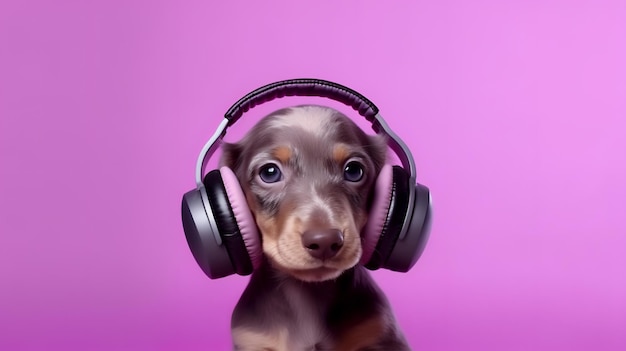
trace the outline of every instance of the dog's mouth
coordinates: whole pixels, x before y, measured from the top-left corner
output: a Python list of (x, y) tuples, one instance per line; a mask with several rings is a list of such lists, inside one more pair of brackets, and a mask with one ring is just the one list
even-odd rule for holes
[(341, 275), (345, 271), (342, 269), (333, 268), (325, 266), (315, 267), (317, 268), (306, 269), (288, 270), (288, 273), (292, 276), (300, 280), (307, 282), (320, 282), (335, 279)]
[(275, 268), (299, 280), (307, 282), (319, 282), (336, 279), (344, 272), (355, 266), (358, 262), (358, 256), (354, 262), (354, 263), (341, 260), (332, 260), (318, 261), (314, 263), (310, 262), (308, 264), (300, 265), (285, 265), (270, 257), (270, 261)]

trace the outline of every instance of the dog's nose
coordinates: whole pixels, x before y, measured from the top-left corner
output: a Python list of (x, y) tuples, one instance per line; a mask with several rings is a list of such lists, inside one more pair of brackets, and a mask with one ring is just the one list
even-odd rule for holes
[(301, 239), (303, 245), (312, 257), (323, 260), (331, 258), (336, 255), (343, 245), (343, 239), (344, 241), (343, 233), (337, 229), (312, 229), (304, 232)]

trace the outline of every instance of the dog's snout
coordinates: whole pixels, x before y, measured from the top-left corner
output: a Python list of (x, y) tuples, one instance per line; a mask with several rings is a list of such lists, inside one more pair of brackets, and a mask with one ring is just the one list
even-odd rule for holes
[(342, 232), (337, 229), (312, 229), (304, 232), (301, 239), (302, 240), (302, 244), (307, 250), (312, 257), (323, 260), (334, 257), (339, 251), (343, 245), (344, 238)]

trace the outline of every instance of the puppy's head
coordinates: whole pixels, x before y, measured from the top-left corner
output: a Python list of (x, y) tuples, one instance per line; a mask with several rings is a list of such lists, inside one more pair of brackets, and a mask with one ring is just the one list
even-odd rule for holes
[(238, 178), (261, 233), (264, 253), (274, 267), (303, 281), (321, 281), (335, 278), (358, 263), (362, 253), (360, 233), (367, 220), (371, 193), (377, 176), (385, 161), (387, 148), (385, 137), (367, 135), (351, 120), (336, 110), (325, 107), (308, 105), (283, 109), (270, 114), (258, 123), (236, 144), (224, 144), (221, 164), (232, 169)]

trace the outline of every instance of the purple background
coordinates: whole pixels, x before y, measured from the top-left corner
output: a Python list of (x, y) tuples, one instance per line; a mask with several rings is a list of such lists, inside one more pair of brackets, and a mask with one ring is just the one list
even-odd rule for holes
[[(437, 220), (424, 255), (411, 273), (375, 272), (415, 350), (626, 350), (626, 1), (476, 1), (362, 2), (229, 2), (189, 1), (2, 1), (0, 14), (0, 350), (87, 350), (194, 350), (229, 349), (229, 315), (248, 278), (232, 277), (211, 282), (197, 267), (184, 240), (179, 214), (181, 195), (194, 187), (193, 171), (197, 154), (227, 109), (239, 97), (262, 84), (293, 77), (319, 77), (343, 83), (367, 95), (414, 152), (421, 182), (432, 188)], [(285, 99), (260, 107), (230, 131), (229, 138), (236, 139), (263, 113), (301, 100)]]

